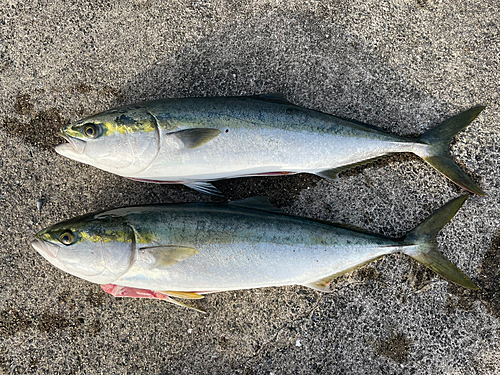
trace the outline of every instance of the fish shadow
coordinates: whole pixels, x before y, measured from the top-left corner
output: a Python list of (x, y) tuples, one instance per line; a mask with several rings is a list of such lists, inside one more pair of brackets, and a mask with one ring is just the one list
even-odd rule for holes
[[(346, 9), (321, 7), (312, 10), (305, 6), (267, 15), (245, 16), (245, 20), (219, 26), (210, 34), (192, 43), (186, 43), (166, 58), (139, 74), (120, 90), (128, 103), (161, 98), (227, 96), (251, 95), (265, 93), (283, 93), (287, 99), (297, 105), (347, 118), (369, 123), (394, 134), (409, 136), (419, 136), (429, 127), (439, 123), (433, 119), (448, 117), (451, 110), (446, 103), (421, 91), (413, 85), (404, 81), (380, 54), (376, 47), (366, 45), (343, 25), (342, 16)], [(303, 189), (314, 187), (320, 179), (315, 176), (302, 174), (295, 176), (234, 179), (214, 183), (229, 199), (238, 199), (254, 195), (279, 195), (274, 199), (278, 205), (288, 202)], [(366, 168), (381, 167), (397, 162), (397, 158), (385, 158), (375, 163), (359, 167), (343, 173), (358, 174)], [(288, 199), (280, 199), (284, 194)]]
[[(452, 112), (448, 104), (422, 91), (402, 78), (382, 54), (377, 46), (369, 45), (352, 33), (345, 23), (345, 5), (310, 7), (306, 4), (279, 10), (270, 9), (264, 4), (254, 9), (252, 14), (245, 13), (242, 7), (227, 5), (225, 11), (234, 14), (217, 21), (211, 33), (191, 42), (183, 42), (170, 53), (140, 73), (132, 80), (111, 94), (106, 91), (98, 94), (116, 97), (116, 105), (161, 98), (248, 95), (267, 93), (283, 93), (292, 103), (312, 109), (371, 124), (397, 135), (414, 136), (422, 134), (436, 118), (444, 119)], [(69, 122), (54, 108), (45, 113), (35, 113), (28, 96), (17, 97), (13, 105), (24, 120), (7, 119), (1, 124), (4, 131), (24, 138), (27, 142), (49, 151), (62, 140), (56, 136), (57, 130)], [(285, 204), (303, 189), (314, 187), (320, 179), (314, 176), (301, 174), (296, 176), (234, 179), (214, 183), (230, 200), (255, 195), (272, 195), (277, 192), (278, 204)], [(398, 162), (396, 158), (385, 158), (372, 165), (358, 167), (346, 173), (358, 174), (366, 168), (385, 166), (389, 163)], [(217, 18), (217, 11), (206, 6), (200, 14), (203, 19)], [(93, 89), (91, 85), (81, 84), (72, 91), (86, 94)], [(110, 185), (110, 189), (131, 187), (129, 183), (124, 180)], [(92, 109), (80, 109), (81, 113), (92, 113)]]

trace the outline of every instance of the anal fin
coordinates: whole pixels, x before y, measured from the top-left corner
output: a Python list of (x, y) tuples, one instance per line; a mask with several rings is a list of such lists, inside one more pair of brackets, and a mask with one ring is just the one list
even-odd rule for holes
[(342, 275), (353, 271), (366, 265), (367, 264), (380, 258), (381, 256), (374, 258), (357, 265), (325, 277), (308, 283), (302, 284), (303, 285), (310, 288), (323, 292), (331, 292), (329, 285), (332, 280)]
[(386, 153), (386, 154), (375, 157), (358, 162), (341, 166), (334, 168), (314, 173), (317, 175), (331, 180), (335, 180), (338, 176), (338, 174), (342, 172), (353, 168), (359, 166), (371, 163), (379, 159), (384, 156), (390, 155), (393, 153)]

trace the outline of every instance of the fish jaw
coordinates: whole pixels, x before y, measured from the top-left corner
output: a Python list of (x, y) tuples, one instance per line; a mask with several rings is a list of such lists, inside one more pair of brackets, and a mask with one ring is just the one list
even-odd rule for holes
[(31, 244), (34, 249), (46, 260), (55, 267), (62, 270), (65, 270), (64, 264), (58, 260), (57, 256), (59, 252), (59, 246), (56, 245), (49, 242), (44, 241), (38, 238), (36, 238)]
[(84, 141), (77, 141), (73, 143), (78, 146), (74, 147), (71, 143), (68, 143), (61, 144), (55, 147), (55, 151), (59, 154), (69, 159), (73, 160), (89, 165), (93, 166), (94, 164), (93, 160), (84, 153), (86, 145)]
[(56, 258), (59, 251), (59, 246), (41, 240), (37, 238), (31, 243), (31, 244), (34, 249), (43, 256), (43, 257), (51, 262)]
[(74, 157), (70, 157), (71, 153), (81, 155), (85, 152), (85, 147), (86, 149), (87, 142), (83, 140), (68, 136), (63, 133), (59, 134), (68, 142), (57, 146), (55, 148), (58, 153), (69, 158), (74, 159)]

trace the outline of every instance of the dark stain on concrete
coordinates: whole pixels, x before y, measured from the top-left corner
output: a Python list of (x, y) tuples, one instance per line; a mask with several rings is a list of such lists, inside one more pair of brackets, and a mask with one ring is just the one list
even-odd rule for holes
[(125, 98), (125, 96), (122, 92), (122, 91), (107, 85), (100, 90), (100, 94), (104, 97), (109, 98), (115, 98), (118, 103), (120, 103), (124, 102)]
[[(89, 324), (85, 324), (85, 319), (82, 317), (77, 317), (68, 319), (60, 315), (45, 312), (39, 317), (37, 327), (42, 332), (47, 333), (51, 333), (57, 330), (65, 329), (69, 327), (73, 336), (78, 335), (78, 330), (85, 329), (90, 335), (95, 336), (99, 334), (102, 328), (102, 325), (98, 319), (94, 320)], [(11, 309), (12, 310), (5, 310), (0, 312), (0, 337), (6, 337), (15, 335), (19, 332), (23, 332), (36, 324), (33, 320), (21, 314), (19, 311)]]
[(408, 260), (410, 263), (410, 271), (404, 275), (403, 280), (409, 283), (412, 288), (416, 291), (420, 291), (434, 279), (438, 275), (434, 272), (426, 267), (420, 264), (416, 261), (410, 258)]
[(28, 115), (33, 111), (34, 107), (33, 103), (30, 102), (31, 98), (29, 94), (23, 94), (17, 96), (14, 104), (15, 112), (21, 115)]
[(92, 86), (83, 82), (80, 82), (76, 84), (73, 89), (77, 92), (82, 94), (86, 94), (91, 92), (92, 90)]
[(0, 348), (0, 374), (7, 374), (8, 372), (7, 360), (5, 358), (5, 353), (4, 348)]
[(421, 8), (423, 8), (427, 5), (427, 1), (429, 0), (416, 0), (417, 6)]
[(369, 266), (365, 266), (355, 271), (354, 276), (354, 277), (357, 281), (365, 283), (371, 281), (375, 281), (380, 285), (378, 286), (386, 287), (387, 285), (383, 277), (377, 269), (373, 267)]
[(71, 291), (67, 290), (62, 292), (58, 295), (58, 300), (61, 304), (66, 305), (66, 306), (68, 310), (72, 310), (74, 306), (74, 302), (71, 297), (72, 296)]
[(86, 301), (94, 307), (99, 307), (103, 305), (104, 301), (104, 296), (107, 294), (99, 288), (98, 290), (94, 291), (90, 291), (86, 296)]
[(37, 370), (38, 366), (38, 358), (34, 357), (32, 357), (31, 359), (30, 357), (29, 366), (30, 370)]
[(400, 332), (396, 334), (392, 333), (391, 336), (384, 340), (379, 341), (376, 345), (375, 349), (377, 354), (391, 359), (396, 362), (401, 364), (408, 361), (409, 356), (411, 347), (413, 341)]
[(55, 314), (51, 314), (46, 312), (41, 315), (38, 325), (38, 329), (42, 332), (49, 333), (62, 329), (69, 327), (69, 321), (65, 317)]
[(294, 198), (300, 194), (302, 190), (314, 187), (322, 178), (309, 174), (298, 174), (297, 175), (270, 177), (259, 177), (239, 178), (216, 181), (213, 184), (224, 194), (226, 198), (232, 201), (257, 196), (265, 196), (269, 197), (271, 203), (277, 207), (281, 207), (288, 206), (292, 203)]
[(100, 333), (102, 326), (102, 325), (99, 320), (94, 320), (88, 327), (87, 329), (88, 333), (94, 336), (98, 335)]
[(222, 349), (224, 350), (228, 348), (229, 346), (229, 340), (224, 336), (223, 336), (219, 338), (219, 344), (221, 348)]
[(33, 322), (28, 318), (20, 313), (19, 311), (11, 309), (12, 310), (5, 310), (0, 312), (0, 337), (12, 336), (19, 332), (24, 332), (33, 325)]
[(9, 54), (6, 46), (5, 43), (1, 43), (4, 41), (0, 39), (0, 73), (6, 70), (11, 66), (13, 62)]
[(7, 118), (0, 124), (0, 128), (10, 134), (13, 135), (22, 137), (26, 142), (46, 150), (53, 150), (55, 146), (62, 143), (63, 139), (57, 135), (61, 128), (69, 124), (69, 120), (65, 119), (61, 114), (57, 108), (52, 108), (47, 110), (36, 113), (29, 123), (25, 123), (15, 118)]
[(452, 312), (457, 309), (468, 311), (473, 310), (473, 303), (478, 300), (485, 305), (490, 314), (500, 319), (500, 267), (497, 265), (500, 264), (500, 231), (498, 231), (494, 237), (490, 249), (486, 254), (480, 266), (479, 276), (477, 280), (474, 280), (479, 289), (477, 290), (469, 290), (452, 283), (448, 285), (448, 292), (452, 295), (448, 297), (447, 306), (448, 312)]

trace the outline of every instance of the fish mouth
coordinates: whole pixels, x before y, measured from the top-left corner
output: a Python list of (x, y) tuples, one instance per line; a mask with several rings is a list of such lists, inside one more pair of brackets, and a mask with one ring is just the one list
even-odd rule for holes
[(85, 150), (86, 146), (86, 141), (71, 137), (61, 132), (58, 135), (65, 139), (67, 142), (60, 145), (56, 146), (55, 151), (64, 156), (72, 153), (83, 154)]
[(49, 260), (48, 256), (52, 258), (56, 258), (59, 250), (59, 246), (44, 241), (37, 238), (31, 243), (31, 244), (33, 248), (45, 258)]

